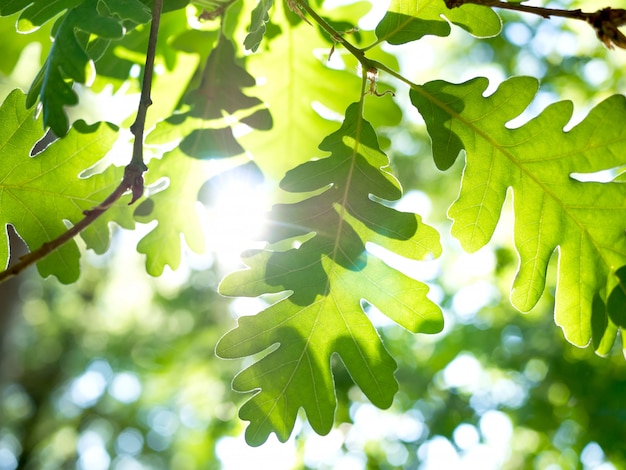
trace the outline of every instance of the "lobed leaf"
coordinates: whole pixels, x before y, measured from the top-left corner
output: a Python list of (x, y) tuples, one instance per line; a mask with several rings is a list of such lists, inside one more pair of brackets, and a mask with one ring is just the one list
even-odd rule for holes
[(425, 119), (432, 140), (435, 161), (440, 168), (448, 168), (463, 148), (466, 153), (466, 163), (459, 196), (448, 212), (453, 221), (452, 232), (469, 252), (478, 250), (490, 240), (496, 226), (508, 188), (513, 188), (515, 220), (515, 245), (520, 257), (519, 269), (513, 285), (512, 302), (519, 310), (528, 311), (536, 304), (544, 290), (548, 261), (558, 248), (559, 262), (555, 317), (570, 342), (580, 346), (588, 344), (592, 336), (597, 337), (612, 327), (611, 315), (603, 328), (594, 330), (593, 305), (596, 297), (604, 301), (617, 282), (615, 271), (626, 263), (626, 185), (615, 183), (580, 182), (572, 177), (572, 173), (590, 173), (622, 166), (626, 163), (624, 148), (626, 130), (622, 124), (626, 116), (626, 97), (612, 96), (595, 107), (583, 121), (568, 132), (562, 130), (572, 116), (571, 102), (557, 102), (548, 107), (536, 118), (519, 128), (509, 129), (504, 125), (525, 110), (537, 91), (537, 80), (526, 77), (516, 77), (503, 82), (494, 94), (483, 97), (488, 81), (481, 77), (458, 85), (440, 81), (430, 82), (411, 91), (411, 100)]
[[(150, 171), (146, 176), (146, 184), (156, 184), (163, 178), (168, 178), (169, 185), (152, 195), (138, 207), (135, 216), (139, 222), (159, 221), (157, 225), (138, 243), (138, 251), (146, 255), (147, 272), (155, 276), (161, 275), (166, 265), (176, 270), (180, 263), (182, 234), (191, 249), (198, 253), (204, 251), (204, 232), (198, 211), (198, 193), (206, 181), (219, 170), (210, 161), (243, 155), (244, 151), (233, 135), (232, 127), (234, 120), (262, 130), (272, 126), (272, 117), (259, 99), (245, 94), (242, 89), (254, 85), (254, 78), (237, 63), (233, 43), (222, 36), (208, 58), (201, 83), (186, 99), (188, 110), (174, 115), (159, 124), (147, 139), (147, 144), (175, 144), (177, 148), (167, 153), (162, 159), (150, 162)], [(226, 122), (224, 115), (229, 115), (231, 120)]]
[[(427, 286), (400, 273), (366, 251), (365, 242), (372, 242), (405, 256), (419, 259), (440, 253), (439, 235), (416, 215), (397, 211), (378, 201), (397, 200), (402, 194), (400, 184), (388, 171), (389, 161), (380, 148), (373, 128), (362, 116), (359, 103), (348, 106), (342, 127), (323, 140), (318, 148), (331, 153), (329, 157), (305, 163), (286, 174), (280, 186), (292, 192), (324, 191), (296, 203), (275, 205), (269, 214), (268, 241), (273, 244), (266, 250), (249, 252), (244, 259), (248, 268), (227, 276), (220, 285), (220, 293), (227, 295), (259, 296), (268, 293), (288, 292), (288, 296), (254, 317), (240, 318), (237, 326), (218, 342), (217, 354), (228, 359), (266, 352), (263, 358), (240, 373), (233, 382), (235, 390), (256, 392), (241, 408), (240, 417), (251, 422), (245, 436), (250, 445), (261, 445), (273, 431), (282, 442), (290, 436), (298, 411), (302, 406), (315, 432), (326, 434), (331, 428), (336, 404), (331, 368), (331, 356), (338, 354), (356, 383), (376, 406), (389, 407), (398, 386), (394, 378), (395, 364), (366, 314), (366, 303), (382, 309), (391, 319), (413, 332), (435, 333), (441, 330), (442, 320), (440, 309), (426, 298)], [(303, 242), (298, 248), (278, 249), (282, 242), (296, 238)]]
[[(84, 83), (88, 81), (88, 69), (91, 62), (101, 56), (111, 40), (119, 40), (125, 35), (127, 23), (133, 24), (137, 21), (146, 21), (150, 19), (149, 10), (138, 0), (126, 0), (122, 3), (118, 0), (89, 0), (77, 1), (73, 0), (64, 2), (52, 2), (49, 9), (35, 2), (23, 12), (20, 18), (27, 17), (34, 21), (43, 22), (47, 21), (49, 12), (53, 11), (55, 15), (66, 8), (68, 10), (57, 19), (53, 32), (55, 37), (46, 61), (31, 85), (26, 103), (30, 107), (39, 99), (43, 106), (43, 124), (52, 128), (56, 135), (64, 136), (69, 128), (69, 123), (64, 107), (78, 104), (78, 96), (72, 88), (72, 82)], [(36, 15), (33, 20), (28, 14), (32, 9)]]
[(160, 276), (167, 264), (173, 269), (179, 268), (181, 257), (181, 236), (183, 236), (190, 249), (198, 253), (204, 252), (205, 246), (205, 238), (198, 210), (198, 192), (211, 174), (209, 162), (189, 158), (179, 150), (173, 150), (158, 160), (152, 160), (145, 180), (148, 184), (157, 182), (164, 177), (168, 177), (168, 187), (152, 195), (141, 203), (135, 211), (135, 219), (139, 222), (146, 223), (154, 220), (158, 220), (158, 225), (141, 239), (137, 247), (138, 252), (146, 254), (146, 271), (153, 276)]
[[(65, 232), (67, 228), (64, 222), (75, 223), (83, 217), (83, 211), (91, 208), (100, 203), (117, 185), (121, 178), (122, 169), (111, 168), (104, 173), (81, 179), (79, 174), (102, 158), (107, 153), (117, 136), (116, 131), (103, 124), (84, 132), (72, 129), (65, 138), (52, 144), (35, 157), (30, 157), (31, 149), (42, 136), (42, 127), (39, 119), (34, 119), (32, 110), (26, 110), (24, 94), (17, 90), (9, 95), (0, 109), (0, 226), (2, 230), (2, 242), (0, 246), (0, 266), (5, 269), (9, 260), (8, 243), (6, 236), (6, 226), (10, 223), (30, 248), (37, 248)], [(78, 278), (80, 253), (75, 242), (70, 241), (53, 252), (37, 264), (41, 276), (55, 275), (61, 282), (68, 283), (73, 282)], [(121, 201), (105, 215), (84, 234), (87, 246), (101, 253), (108, 247), (110, 235), (106, 224), (114, 218), (124, 225), (132, 228), (132, 220), (128, 218), (129, 212), (124, 213), (124, 205)]]
[[(272, 40), (266, 37), (263, 43), (263, 52), (249, 56), (246, 63), (247, 70), (262, 83), (256, 87), (259, 98), (268, 105), (273, 117), (273, 128), (266, 132), (253, 132), (240, 138), (241, 145), (254, 156), (255, 161), (267, 176), (278, 180), (291, 168), (310, 159), (317, 150), (319, 136), (331, 134), (336, 126), (336, 121), (327, 115), (341, 115), (350, 103), (359, 98), (360, 78), (354, 74), (350, 65), (344, 70), (330, 69), (326, 63), (330, 51), (328, 41), (314, 28), (302, 20), (293, 25), (289, 22), (292, 14), (284, 4), (276, 4), (271, 20), (285, 33)], [(398, 106), (388, 97), (371, 97), (366, 108), (366, 117), (376, 126), (393, 126), (399, 123), (401, 116)], [(341, 10), (345, 14), (362, 14), (365, 10), (357, 3)], [(276, 155), (288, 155), (289, 159), (276, 158)], [(332, 16), (337, 22), (340, 17)]]
[(449, 35), (451, 30), (448, 21), (464, 29), (473, 35), (479, 37), (491, 37), (499, 34), (501, 27), (500, 17), (490, 8), (473, 4), (465, 4), (457, 8), (451, 9), (447, 8), (444, 0), (419, 0), (415, 1), (397, 0), (392, 0), (389, 9), (376, 28), (376, 34), (379, 41), (386, 41), (392, 44), (402, 44), (417, 40), (427, 35), (440, 36), (444, 37)]

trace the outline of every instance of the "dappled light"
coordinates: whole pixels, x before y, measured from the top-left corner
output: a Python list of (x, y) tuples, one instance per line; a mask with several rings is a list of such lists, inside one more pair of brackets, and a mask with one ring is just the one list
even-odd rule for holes
[(33, 2), (0, 0), (0, 261), (0, 457), (0, 470), (314, 470), (493, 470), (508, 469), (617, 470), (626, 468), (626, 360), (625, 126), (626, 12), (610, 1), (494, 2), (490, 0), (368, 1), (193, 0)]

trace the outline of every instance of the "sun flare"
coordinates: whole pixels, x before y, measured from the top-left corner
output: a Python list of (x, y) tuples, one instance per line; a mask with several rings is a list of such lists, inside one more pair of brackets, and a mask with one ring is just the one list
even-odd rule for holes
[(245, 174), (221, 179), (211, 188), (211, 196), (207, 202), (208, 212), (208, 241), (209, 249), (213, 251), (222, 265), (229, 266), (240, 264), (240, 255), (244, 250), (263, 246), (262, 238), (265, 222), (265, 215), (269, 208), (268, 194), (267, 187)]

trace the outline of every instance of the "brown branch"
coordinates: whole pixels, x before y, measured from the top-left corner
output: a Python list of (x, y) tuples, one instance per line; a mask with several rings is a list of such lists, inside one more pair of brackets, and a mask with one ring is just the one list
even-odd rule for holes
[(145, 64), (140, 100), (135, 121), (131, 127), (134, 138), (133, 152), (130, 163), (126, 166), (123, 178), (117, 188), (101, 203), (92, 209), (84, 211), (85, 217), (65, 232), (55, 239), (45, 243), (39, 248), (20, 258), (18, 262), (0, 273), (0, 282), (17, 275), (25, 269), (43, 258), (70, 240), (91, 224), (125, 194), (129, 189), (132, 193), (132, 199), (129, 205), (133, 203), (142, 196), (144, 187), (143, 174), (147, 169), (143, 159), (143, 145), (145, 124), (148, 107), (152, 104), (151, 97), (151, 88), (153, 77), (156, 48), (163, 0), (155, 0), (152, 13), (152, 18)]
[(520, 3), (508, 2), (497, 0), (445, 0), (446, 6), (451, 9), (466, 4), (474, 4), (492, 8), (497, 8), (533, 14), (540, 16), (547, 19), (554, 17), (559, 17), (584, 21), (588, 23), (595, 31), (600, 41), (606, 46), (611, 49), (615, 46), (626, 49), (626, 36), (617, 28), (626, 25), (626, 10), (608, 7), (599, 10), (594, 12), (584, 12), (579, 9), (573, 10), (556, 9), (524, 5)]

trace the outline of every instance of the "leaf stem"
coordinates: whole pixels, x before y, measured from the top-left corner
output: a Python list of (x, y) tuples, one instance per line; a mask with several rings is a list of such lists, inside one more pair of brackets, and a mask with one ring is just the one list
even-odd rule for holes
[[(404, 77), (399, 73), (379, 62), (366, 57), (365, 53), (370, 47), (363, 49), (356, 47), (347, 40), (311, 8), (305, 0), (296, 0), (297, 6), (310, 15), (316, 23), (326, 31), (331, 37), (335, 41), (340, 44), (354, 56), (359, 61), (364, 71), (362, 76), (367, 83), (367, 74), (368, 72), (373, 74), (379, 70), (385, 71), (385, 72), (406, 84), (412, 88), (416, 88), (417, 85)], [(365, 93), (365, 88), (363, 88), (362, 93)]]
[(377, 68), (376, 62), (365, 57), (365, 51), (352, 44), (347, 40), (338, 32), (314, 10), (309, 5), (306, 0), (296, 0), (297, 6), (310, 15), (313, 20), (329, 34), (333, 40), (340, 44), (354, 56), (361, 64), (366, 71), (373, 68)]
[(150, 95), (153, 76), (159, 25), (162, 10), (163, 0), (154, 0), (154, 4), (143, 78), (140, 100), (135, 121), (131, 127), (134, 138), (133, 151), (130, 163), (126, 167), (122, 180), (115, 190), (101, 203), (92, 209), (84, 211), (84, 218), (58, 237), (44, 244), (37, 249), (20, 258), (17, 263), (0, 272), (0, 283), (19, 274), (25, 269), (43, 258), (76, 236), (91, 224), (125, 194), (130, 189), (132, 194), (131, 204), (142, 196), (144, 187), (143, 173), (148, 169), (143, 160), (143, 141), (147, 109), (152, 103)]
[(526, 5), (516, 2), (507, 2), (499, 0), (445, 0), (446, 6), (450, 9), (461, 6), (465, 4), (474, 4), (492, 8), (497, 8), (533, 14), (540, 16), (546, 19), (553, 17), (559, 17), (584, 21), (588, 23), (595, 31), (600, 41), (611, 49), (615, 46), (626, 49), (626, 36), (617, 28), (626, 25), (626, 10), (608, 7), (592, 12), (584, 12), (580, 9), (573, 10), (539, 7)]

